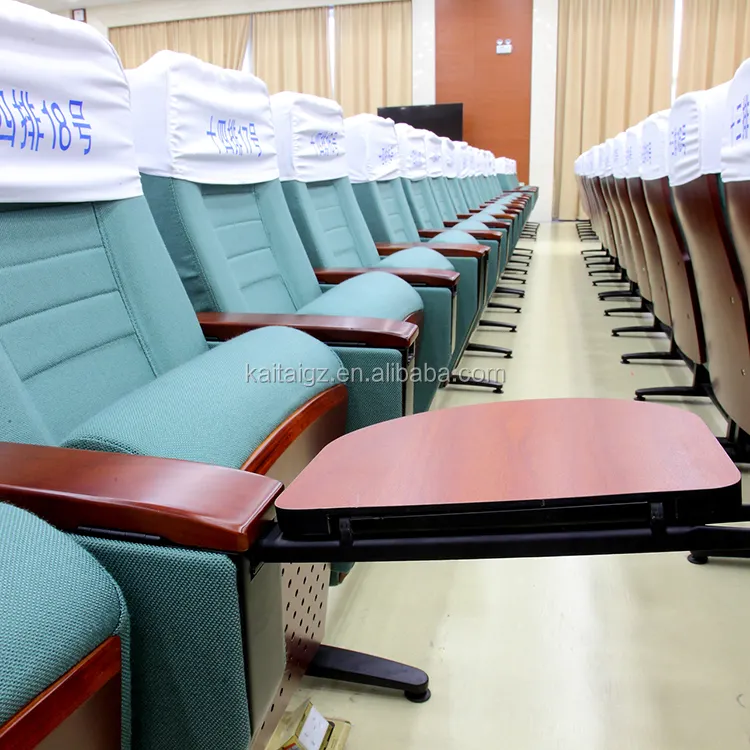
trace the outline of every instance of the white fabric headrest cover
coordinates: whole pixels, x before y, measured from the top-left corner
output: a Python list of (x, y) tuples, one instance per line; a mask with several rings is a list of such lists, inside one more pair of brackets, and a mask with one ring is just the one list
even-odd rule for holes
[(625, 153), (627, 137), (625, 132), (622, 132), (613, 139), (612, 152), (612, 162), (613, 176), (619, 179), (625, 179)]
[(346, 177), (348, 173), (345, 145), (343, 113), (341, 106), (335, 101), (315, 96), (291, 92), (282, 92), (271, 96), (271, 103), (278, 155), (278, 161), (281, 179), (287, 181), (316, 182)]
[(401, 176), (408, 179), (415, 180), (423, 179), (427, 176), (426, 159), (426, 146), (423, 131), (416, 129), (405, 123), (397, 123), (395, 127), (398, 138), (401, 170)]
[(685, 94), (676, 100), (671, 110), (669, 130), (670, 145), (669, 150), (669, 173), (670, 185), (677, 186), (689, 183), (703, 175), (721, 173), (721, 151), (725, 133), (728, 141), (728, 130), (723, 126), (727, 120), (727, 97), (730, 86), (730, 81), (708, 90)]
[(624, 175), (625, 179), (640, 178), (641, 150), (641, 134), (644, 123), (640, 123), (626, 130), (625, 154), (624, 163)]
[(344, 119), (347, 164), (351, 183), (362, 183), (395, 179), (400, 175), (398, 140), (393, 120), (366, 113)]
[(640, 158), (640, 175), (642, 179), (647, 181), (661, 179), (668, 176), (669, 172), (668, 158), (669, 152), (669, 128), (670, 110), (664, 110), (648, 117), (642, 125), (641, 133)]
[(0, 86), (0, 203), (61, 203), (115, 200), (141, 195), (142, 191), (134, 147), (127, 81), (118, 57), (110, 43), (89, 26), (20, 3), (0, 1), (0, 68), (2, 75)]
[(496, 166), (496, 170), (498, 174), (508, 174), (510, 167), (508, 163), (510, 161), (504, 157), (498, 157), (495, 161)]
[(458, 162), (454, 141), (447, 137), (441, 137), (442, 151), (442, 168), (444, 176), (450, 178), (457, 178), (459, 173)]
[(737, 70), (728, 92), (726, 134), (728, 138), (722, 150), (722, 177), (725, 182), (732, 182), (743, 181), (750, 179), (750, 60), (746, 60)]
[(601, 176), (613, 176), (614, 146), (614, 139), (607, 139), (603, 145), (600, 157), (601, 159)]
[(137, 155), (141, 173), (208, 184), (252, 184), (270, 181), (279, 177), (269, 97), (265, 84), (254, 76), (210, 64), (186, 54), (163, 50), (137, 68), (126, 72), (130, 81)]
[(458, 162), (458, 176), (462, 178), (470, 176), (471, 167), (469, 149), (468, 143), (463, 141), (454, 141), (456, 155)]
[(434, 133), (430, 131), (425, 131), (425, 138), (427, 162), (427, 172), (429, 177), (439, 177), (443, 175), (442, 139)]

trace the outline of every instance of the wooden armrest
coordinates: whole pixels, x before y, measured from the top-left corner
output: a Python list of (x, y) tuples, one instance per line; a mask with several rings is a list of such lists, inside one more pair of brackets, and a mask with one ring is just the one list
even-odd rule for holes
[(250, 548), (261, 532), (263, 516), (283, 489), (279, 482), (253, 473), (200, 463), (142, 456), (12, 443), (0, 443), (0, 499), (38, 515), (56, 527), (68, 531), (98, 529), (164, 539), (178, 545), (231, 552), (243, 552)]
[[(487, 246), (464, 243), (422, 243), (422, 246), (427, 247), (436, 251), (445, 257), (453, 257), (482, 258), (490, 251)], [(412, 247), (413, 244), (406, 245), (394, 244), (376, 244), (379, 253), (384, 256), (390, 255), (407, 247)], [(437, 236), (446, 230), (420, 230), (420, 236), (431, 237)]]
[(208, 338), (225, 341), (250, 331), (269, 326), (285, 326), (297, 329), (327, 343), (359, 344), (371, 347), (382, 348), (407, 349), (415, 343), (419, 332), (418, 326), (410, 322), (376, 318), (312, 315), (281, 314), (229, 313), (198, 313), (198, 319), (204, 334)]
[[(417, 284), (430, 287), (448, 288), (452, 290), (456, 290), (460, 273), (442, 269), (430, 269), (377, 267), (375, 268), (339, 268), (315, 269), (317, 280), (321, 283), (336, 284), (341, 283), (349, 278), (374, 271), (390, 273), (399, 277), (411, 284)], [(414, 245), (406, 245), (403, 249)]]

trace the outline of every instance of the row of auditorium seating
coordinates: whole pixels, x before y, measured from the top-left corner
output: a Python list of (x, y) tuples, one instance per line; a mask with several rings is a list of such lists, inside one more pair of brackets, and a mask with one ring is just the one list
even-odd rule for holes
[[(417, 376), (420, 367), (444, 371), (452, 382), (473, 382), (453, 373), (463, 352), (474, 348), (509, 356), (509, 350), (469, 343), (476, 326), (515, 327), (481, 319), (485, 308), (520, 310), (491, 299), (496, 292), (523, 298), (523, 290), (498, 285), (502, 275), (515, 266), (521, 285), (531, 254), (516, 247), (536, 198), (536, 190), (519, 185), (513, 161), (368, 114), (346, 120), (335, 102), (289, 92), (270, 97), (261, 80), (166, 51), (125, 75), (112, 46), (89, 27), (12, 1), (0, 5), (0, 47), (5, 73), (0, 94), (0, 486), (0, 551), (0, 747), (33, 747), (85, 702), (89, 747), (235, 750), (248, 747), (268, 711), (281, 711), (293, 688), (289, 649), (289, 617), (322, 626), (302, 613), (307, 587), (329, 585), (312, 566), (297, 566), (297, 591), (278, 565), (252, 566), (233, 536), (221, 533), (218, 516), (255, 497), (272, 499), (325, 445), (347, 431), (428, 408), (441, 381)], [(187, 516), (215, 519), (212, 535), (194, 537)], [(67, 735), (60, 746), (83, 747), (77, 735)], [(75, 672), (78, 690), (57, 690)], [(336, 583), (351, 566), (339, 566), (331, 578)], [(399, 367), (408, 378), (382, 377)], [(23, 510), (32, 506), (51, 526)]]
[(616, 328), (612, 333), (663, 332), (669, 339), (669, 350), (624, 354), (622, 361), (683, 360), (693, 373), (693, 385), (640, 389), (635, 393), (638, 400), (654, 397), (710, 397), (729, 422), (728, 434), (720, 440), (737, 463), (750, 461), (750, 308), (747, 301), (750, 284), (750, 224), (746, 208), (750, 187), (750, 61), (744, 62), (731, 81), (708, 90), (688, 93), (678, 98), (670, 110), (660, 112), (579, 156), (575, 166), (581, 200), (603, 247), (603, 252), (584, 251), (595, 285), (624, 281), (628, 288), (599, 292), (602, 300), (623, 298), (640, 304), (608, 309), (604, 314), (653, 313), (653, 325)]

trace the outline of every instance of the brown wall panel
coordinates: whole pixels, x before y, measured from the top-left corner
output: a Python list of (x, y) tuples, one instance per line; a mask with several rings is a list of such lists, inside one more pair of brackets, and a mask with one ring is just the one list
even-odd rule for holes
[[(462, 102), (464, 106), (464, 139), (474, 145), (517, 160), (519, 179), (528, 182), (529, 162), (533, 0), (436, 0), (436, 94), (438, 103)], [(513, 52), (509, 55), (497, 55), (495, 49), (498, 38), (513, 40)]]

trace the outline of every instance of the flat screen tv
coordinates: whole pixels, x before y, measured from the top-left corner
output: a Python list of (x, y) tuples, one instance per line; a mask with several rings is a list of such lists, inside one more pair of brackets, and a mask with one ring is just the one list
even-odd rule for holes
[(390, 118), (397, 122), (405, 122), (415, 127), (429, 130), (440, 136), (444, 136), (458, 141), (463, 140), (463, 103), (449, 103), (443, 104), (394, 107), (383, 107), (378, 109), (378, 116)]

